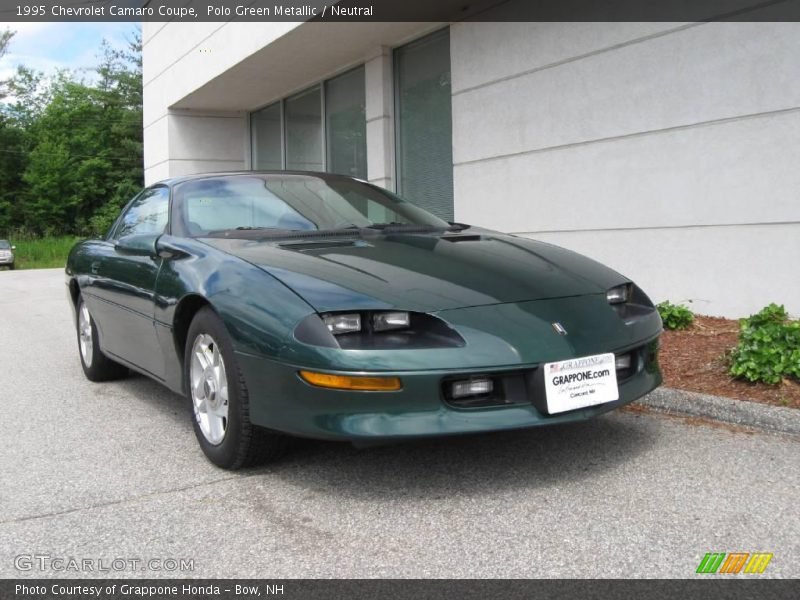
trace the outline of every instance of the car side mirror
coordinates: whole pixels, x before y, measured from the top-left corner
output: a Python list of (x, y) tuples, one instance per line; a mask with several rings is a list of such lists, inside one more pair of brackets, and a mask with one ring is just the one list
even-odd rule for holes
[(156, 243), (161, 234), (132, 234), (120, 238), (115, 242), (115, 250), (121, 254), (137, 256), (157, 256)]
[(12, 252), (14, 250), (16, 250), (16, 246), (14, 245), (12, 245), (11, 248)]
[(179, 259), (188, 256), (187, 252), (173, 242), (169, 235), (164, 235), (156, 241), (156, 252), (161, 258), (168, 259)]

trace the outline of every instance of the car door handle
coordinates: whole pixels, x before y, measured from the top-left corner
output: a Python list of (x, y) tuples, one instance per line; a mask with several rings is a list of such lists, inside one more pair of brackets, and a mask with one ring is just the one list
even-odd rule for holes
[(99, 271), (100, 266), (100, 262), (98, 261), (93, 261), (90, 265), (90, 269), (93, 274), (97, 275)]

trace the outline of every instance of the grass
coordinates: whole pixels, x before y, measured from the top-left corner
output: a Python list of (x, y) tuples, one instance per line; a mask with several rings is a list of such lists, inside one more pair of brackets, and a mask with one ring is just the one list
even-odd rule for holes
[(18, 239), (9, 238), (10, 243), (16, 246), (15, 255), (15, 269), (23, 269), (54, 268), (64, 267), (68, 253), (74, 244), (82, 238), (73, 236)]

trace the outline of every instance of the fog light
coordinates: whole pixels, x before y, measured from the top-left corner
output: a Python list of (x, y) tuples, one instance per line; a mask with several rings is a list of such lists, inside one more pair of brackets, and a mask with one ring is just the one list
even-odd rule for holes
[(451, 395), (453, 399), (471, 396), (476, 396), (490, 394), (493, 390), (493, 383), (491, 379), (485, 378), (478, 378), (470, 380), (456, 381), (451, 384)]
[(616, 356), (615, 361), (615, 366), (616, 370), (623, 370), (631, 368), (631, 355), (629, 354), (622, 355)]
[(402, 387), (399, 377), (369, 376), (347, 376), (330, 374), (301, 370), (299, 373), (303, 380), (315, 386), (334, 389), (362, 391), (399, 391)]
[(382, 312), (374, 314), (373, 319), (373, 326), (375, 331), (382, 331), (406, 328), (410, 326), (410, 316), (408, 312)]
[(331, 333), (338, 334), (356, 332), (361, 330), (361, 319), (359, 313), (354, 313), (350, 314), (333, 314), (323, 316), (323, 321)]

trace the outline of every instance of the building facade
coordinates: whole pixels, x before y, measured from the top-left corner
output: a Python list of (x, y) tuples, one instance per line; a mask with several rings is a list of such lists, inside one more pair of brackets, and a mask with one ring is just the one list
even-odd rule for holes
[(555, 243), (596, 258), (637, 281), (654, 299), (688, 303), (698, 313), (740, 318), (774, 301), (800, 316), (800, 24), (796, 23), (232, 23), (146, 23), (143, 28), (145, 173), (147, 183), (187, 173), (249, 169), (323, 170), (354, 175), (393, 190), (441, 216)]

